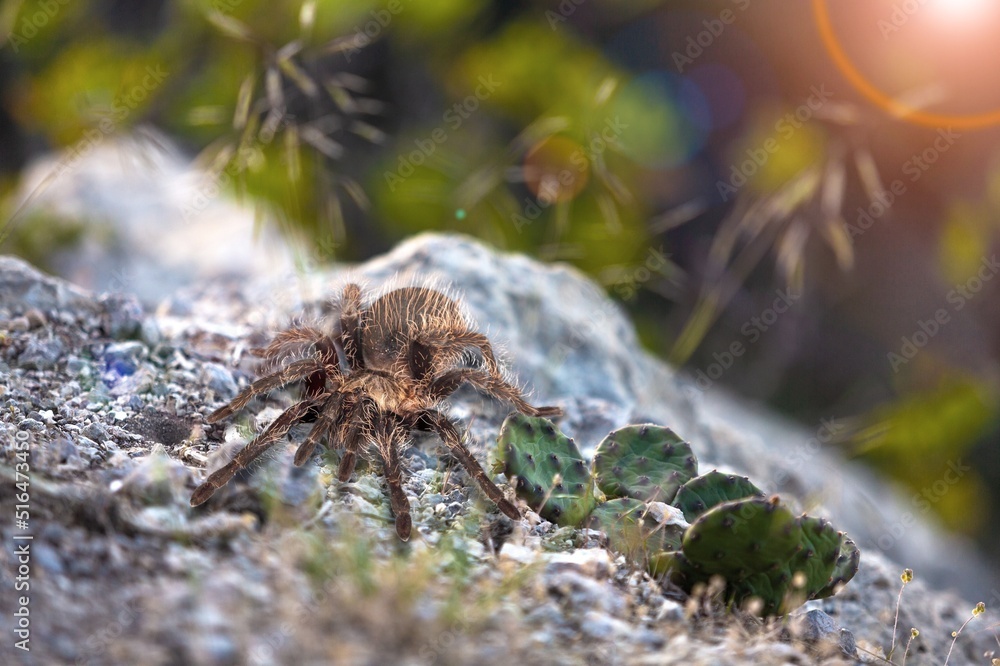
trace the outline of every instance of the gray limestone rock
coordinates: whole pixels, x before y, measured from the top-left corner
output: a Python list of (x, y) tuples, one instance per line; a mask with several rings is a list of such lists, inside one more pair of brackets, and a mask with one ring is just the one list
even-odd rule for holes
[[(49, 653), (102, 660), (87, 637), (103, 634), (114, 613), (141, 597), (140, 619), (113, 649), (134, 659), (149, 644), (210, 663), (250, 659), (255, 639), (274, 636), (275, 663), (317, 660), (324, 641), (350, 641), (330, 628), (370, 621), (339, 614), (357, 598), (339, 584), (320, 590), (340, 601), (316, 605), (314, 585), (350, 565), (322, 554), (351, 532), (367, 564), (401, 546), (392, 534), (383, 480), (366, 468), (343, 486), (334, 480), (337, 453), (320, 450), (302, 469), (291, 467), (292, 453), (308, 428), (303, 425), (209, 504), (192, 512), (186, 504), (194, 485), (246, 440), (222, 441), (244, 425), (258, 426), (294, 401), (295, 390), (273, 392), (224, 425), (206, 424), (203, 418), (258, 372), (245, 352), (295, 319), (307, 319), (327, 308), (330, 299), (349, 278), (373, 288), (404, 282), (444, 285), (461, 296), (472, 318), (489, 336), (535, 403), (563, 406), (561, 426), (589, 454), (608, 431), (630, 423), (658, 421), (690, 441), (703, 465), (748, 475), (767, 492), (779, 492), (791, 502), (821, 497), (820, 513), (851, 534), (863, 551), (860, 573), (838, 596), (808, 605), (813, 621), (803, 641), (830, 640), (843, 651), (890, 644), (901, 569), (910, 566), (919, 578), (907, 587), (901, 608), (897, 644), (919, 627), (921, 644), (909, 654), (909, 664), (938, 664), (976, 600), (994, 587), (988, 570), (961, 541), (934, 528), (875, 476), (823, 449), (820, 435), (714, 390), (702, 393), (692, 381), (644, 351), (625, 315), (598, 287), (574, 269), (497, 252), (466, 237), (423, 234), (362, 265), (303, 274), (246, 276), (234, 281), (204, 280), (176, 297), (191, 306), (155, 321), (159, 352), (137, 341), (107, 342), (106, 312), (97, 298), (10, 257), (0, 257), (0, 309), (6, 319), (35, 309), (46, 314), (46, 324), (8, 333), (17, 349), (30, 349), (59, 338), (66, 363), (37, 363), (29, 372), (13, 363), (6, 384), (0, 432), (26, 433), (37, 451), (49, 451), (68, 441), (85, 450), (117, 445), (115, 454), (92, 456), (68, 477), (55, 456), (40, 456), (32, 470), (32, 503), (48, 509), (49, 532), (73, 537), (39, 536), (39, 553), (60, 552), (61, 564), (40, 555), (36, 563), (53, 581), (39, 590), (39, 606), (60, 612), (39, 612), (36, 628)], [(727, 663), (734, 646), (704, 642), (688, 630), (684, 611), (641, 575), (621, 577), (592, 550), (583, 531), (555, 527), (531, 513), (514, 526), (501, 524), (468, 475), (451, 462), (436, 437), (420, 436), (404, 458), (414, 472), (404, 486), (414, 506), (414, 550), (455, 548), (474, 581), (523, 568), (540, 578), (504, 617), (522, 618), (493, 629), (506, 639), (525, 638), (511, 654), (531, 654), (533, 640), (561, 640), (566, 651), (581, 636), (599, 663), (628, 662), (635, 654), (653, 663)], [(463, 389), (452, 397), (446, 410), (460, 425), (474, 454), (488, 466), (498, 429), (510, 407)], [(746, 646), (739, 659), (746, 663), (805, 662), (799, 647), (771, 638)], [(990, 632), (969, 632), (958, 640), (950, 664), (970, 664), (995, 646)], [(351, 644), (372, 663), (399, 658), (394, 647), (372, 639), (374, 633)], [(468, 661), (490, 647), (451, 634)], [(388, 606), (394, 629), (419, 613)], [(257, 516), (277, 516), (261, 533), (252, 533)], [(444, 651), (441, 628), (425, 644)], [(941, 590), (956, 586), (972, 603)]]

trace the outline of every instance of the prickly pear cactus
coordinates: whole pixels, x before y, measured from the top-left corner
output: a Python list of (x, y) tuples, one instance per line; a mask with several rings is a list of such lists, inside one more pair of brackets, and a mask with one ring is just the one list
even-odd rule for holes
[(852, 541), (834, 529), (826, 520), (804, 516), (796, 518), (774, 498), (769, 500), (752, 497), (747, 499), (725, 502), (707, 510), (696, 519), (686, 533), (680, 550), (661, 553), (650, 559), (649, 568), (654, 575), (665, 577), (689, 592), (699, 583), (708, 583), (713, 576), (721, 576), (726, 582), (725, 596), (728, 601), (739, 604), (753, 598), (762, 603), (758, 610), (765, 615), (785, 613), (811, 599), (827, 596), (856, 573), (859, 555)]
[(797, 519), (802, 530), (803, 538), (801, 546), (784, 568), (793, 577), (800, 572), (804, 577), (800, 584), (807, 600), (811, 599), (827, 585), (833, 573), (841, 548), (842, 534), (836, 531), (827, 520), (804, 515)]
[(666, 550), (676, 550), (680, 548), (686, 524), (674, 521), (661, 523), (656, 520), (656, 512), (647, 504), (631, 498), (618, 498), (598, 505), (587, 519), (586, 527), (604, 532), (608, 537), (610, 549), (624, 555), (633, 562), (646, 561), (651, 554)]
[(834, 570), (840, 549), (842, 536), (825, 520), (802, 515), (797, 521), (802, 529), (802, 542), (790, 559), (777, 568), (751, 575), (734, 586), (734, 597), (741, 599), (752, 597), (758, 598), (763, 604), (762, 613), (767, 614), (787, 613), (808, 600), (815, 598), (828, 582)]
[(594, 460), (594, 468), (599, 488), (610, 498), (627, 497), (647, 501), (671, 502), (680, 486), (697, 475), (697, 460), (688, 444), (668, 428), (652, 425), (631, 425), (612, 432), (597, 447)]
[[(564, 526), (584, 526), (607, 533), (610, 548), (689, 592), (720, 577), (725, 583), (724, 594), (728, 602), (743, 605), (752, 598), (758, 603), (746, 607), (767, 616), (786, 613), (808, 600), (832, 596), (857, 573), (861, 556), (854, 542), (824, 520), (805, 516), (795, 517), (776, 497), (769, 499), (749, 479), (713, 471), (697, 477), (697, 461), (688, 444), (668, 429), (651, 425), (628, 426), (611, 433), (598, 445), (592, 472), (572, 439), (566, 437), (547, 419), (513, 414), (504, 422), (498, 441), (498, 464), (509, 478), (516, 479), (516, 493), (543, 517)], [(613, 500), (597, 504), (594, 483)]]
[(683, 553), (692, 564), (710, 574), (718, 574), (731, 581), (738, 580), (753, 572), (766, 570), (775, 565), (779, 566), (792, 556), (802, 541), (802, 529), (790, 511), (778, 502), (776, 497), (770, 500), (756, 498), (724, 503), (706, 512), (691, 525), (683, 540)]
[(832, 596), (844, 585), (851, 580), (858, 570), (860, 565), (860, 552), (854, 541), (845, 534), (841, 533), (838, 556), (831, 575), (826, 585), (815, 594), (814, 598), (820, 599)]
[(499, 435), (497, 459), (508, 478), (516, 478), (515, 492), (544, 518), (560, 525), (579, 525), (590, 513), (596, 504), (590, 467), (584, 459), (574, 441), (562, 434), (549, 419), (513, 414), (504, 421)]
[(686, 520), (693, 522), (706, 511), (722, 503), (751, 497), (764, 498), (765, 494), (745, 477), (726, 474), (714, 470), (688, 481), (680, 487), (672, 503), (683, 511)]

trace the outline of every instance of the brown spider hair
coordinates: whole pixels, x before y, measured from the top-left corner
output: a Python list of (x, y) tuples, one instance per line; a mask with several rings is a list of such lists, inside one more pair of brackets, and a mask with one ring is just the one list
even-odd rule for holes
[[(207, 416), (208, 423), (217, 422), (244, 408), (256, 396), (298, 380), (304, 382), (304, 397), (285, 411), (223, 467), (213, 473), (193, 492), (191, 506), (202, 504), (237, 473), (264, 453), (298, 422), (316, 421), (293, 458), (297, 466), (307, 461), (322, 438), (327, 437), (329, 447), (343, 450), (337, 477), (344, 483), (353, 473), (358, 456), (372, 449), (381, 458), (398, 536), (407, 541), (411, 532), (410, 506), (402, 487), (401, 448), (407, 444), (414, 429), (434, 431), (500, 510), (512, 519), (521, 518), (517, 509), (494, 484), (464, 444), (456, 426), (436, 408), (464, 382), (489, 395), (512, 404), (519, 412), (534, 416), (556, 416), (562, 413), (558, 407), (534, 407), (526, 401), (518, 388), (505, 378), (488, 338), (473, 328), (455, 300), (434, 288), (411, 286), (390, 290), (365, 305), (359, 285), (351, 283), (344, 287), (331, 335), (311, 327), (296, 327), (279, 333), (260, 355), (279, 364), (279, 370), (255, 381), (228, 404)], [(297, 351), (304, 357), (289, 362), (289, 353)]]

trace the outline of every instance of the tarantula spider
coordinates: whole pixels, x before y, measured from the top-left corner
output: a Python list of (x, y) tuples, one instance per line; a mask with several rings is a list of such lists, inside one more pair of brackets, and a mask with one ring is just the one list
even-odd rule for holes
[[(521, 517), (516, 507), (504, 497), (463, 443), (453, 422), (434, 408), (465, 382), (487, 394), (510, 403), (520, 412), (534, 416), (556, 416), (562, 413), (558, 407), (535, 407), (526, 402), (517, 388), (503, 378), (488, 338), (472, 329), (455, 301), (439, 291), (423, 287), (406, 287), (389, 291), (364, 307), (360, 286), (349, 283), (342, 292), (339, 321), (330, 335), (310, 327), (295, 327), (280, 333), (259, 353), (266, 358), (283, 362), (280, 370), (255, 381), (228, 404), (207, 416), (210, 424), (228, 417), (245, 407), (252, 398), (295, 381), (304, 381), (304, 398), (286, 410), (221, 469), (211, 474), (192, 494), (191, 506), (201, 505), (237, 473), (269, 449), (298, 422), (315, 421), (315, 425), (298, 448), (293, 463), (302, 466), (325, 435), (331, 447), (344, 449), (337, 476), (343, 483), (352, 475), (357, 457), (369, 442), (382, 459), (397, 536), (406, 541), (411, 533), (410, 506), (402, 489), (400, 451), (414, 429), (434, 431), (502, 512), (515, 520)], [(475, 348), (482, 357), (474, 368), (461, 363)], [(302, 360), (285, 361), (291, 349), (307, 350)]]

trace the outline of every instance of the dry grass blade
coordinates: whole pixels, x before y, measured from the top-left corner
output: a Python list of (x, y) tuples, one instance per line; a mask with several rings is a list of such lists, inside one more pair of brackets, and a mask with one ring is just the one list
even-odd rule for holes
[(217, 105), (205, 105), (191, 108), (186, 114), (185, 121), (192, 126), (209, 126), (218, 125), (224, 123), (227, 114), (224, 107)]
[(821, 232), (824, 238), (833, 251), (840, 269), (844, 271), (850, 270), (854, 264), (853, 244), (844, 219), (839, 216), (832, 218), (824, 218), (821, 223)]
[(285, 100), (282, 88), (281, 76), (279, 70), (272, 66), (267, 68), (265, 75), (265, 90), (268, 103), (272, 111), (283, 111), (285, 106)]
[(350, 131), (356, 135), (374, 144), (380, 145), (385, 142), (387, 137), (386, 133), (370, 124), (366, 122), (358, 120), (353, 120), (350, 126)]
[(290, 125), (284, 133), (284, 145), (286, 157), (286, 167), (289, 181), (293, 183), (297, 183), (301, 176), (301, 162), (299, 152), (300, 145), (299, 138), (299, 129), (294, 125)]
[(618, 86), (619, 80), (614, 77), (607, 77), (600, 84), (595, 94), (594, 101), (596, 107), (602, 105), (608, 101)]
[(223, 13), (217, 10), (212, 10), (207, 13), (206, 19), (224, 34), (233, 38), (250, 43), (257, 44), (258, 42), (251, 29), (246, 24), (231, 16)]
[(302, 140), (309, 144), (329, 158), (335, 160), (341, 158), (345, 150), (342, 145), (331, 139), (326, 135), (311, 125), (303, 125), (300, 130)]
[(336, 85), (349, 91), (357, 93), (367, 93), (371, 88), (370, 82), (365, 78), (349, 72), (337, 72), (331, 76), (328, 80), (332, 82)]
[(493, 164), (489, 164), (473, 172), (456, 188), (454, 197), (459, 206), (465, 208), (473, 208), (480, 202), (495, 188), (501, 183), (501, 171)]
[(529, 125), (513, 139), (510, 145), (510, 152), (518, 154), (529, 149), (544, 140), (571, 127), (571, 122), (569, 118), (564, 116), (549, 116), (538, 119)]
[(353, 100), (355, 109), (358, 114), (371, 115), (379, 115), (385, 112), (386, 106), (384, 103), (378, 100), (370, 98), (356, 98)]
[(650, 233), (654, 235), (666, 232), (693, 220), (705, 212), (706, 206), (704, 202), (699, 200), (693, 200), (675, 207), (656, 217), (651, 220), (648, 228)]
[(614, 200), (611, 196), (604, 192), (600, 192), (596, 196), (598, 207), (605, 222), (608, 231), (612, 234), (620, 233), (622, 229), (621, 219), (616, 205)]
[(870, 151), (865, 148), (859, 148), (854, 155), (855, 164), (859, 177), (867, 195), (871, 200), (875, 200), (880, 193), (884, 191), (884, 187), (874, 158)]
[(359, 182), (353, 178), (347, 177), (342, 182), (342, 186), (356, 206), (363, 210), (367, 210), (370, 205), (370, 201)]
[(267, 144), (270, 142), (284, 123), (284, 109), (271, 109), (267, 114), (261, 127), (258, 136), (262, 143)]
[(591, 163), (598, 178), (613, 195), (620, 205), (629, 205), (634, 201), (634, 197), (625, 185), (623, 181), (608, 169), (603, 157), (599, 156)]
[(344, 88), (331, 81), (327, 81), (324, 85), (324, 89), (334, 103), (342, 113), (349, 115), (355, 114), (359, 112), (356, 102), (349, 92)]
[(822, 185), (821, 204), (821, 212), (824, 217), (830, 218), (839, 215), (842, 207), (846, 182), (846, 169), (844, 163), (839, 160), (832, 160), (828, 163)]
[(275, 61), (279, 62), (289, 60), (302, 51), (303, 47), (303, 42), (299, 39), (297, 39), (287, 43), (277, 50), (275, 54)]
[(285, 75), (305, 94), (310, 97), (315, 98), (318, 94), (319, 88), (309, 75), (296, 64), (291, 58), (287, 59), (278, 59), (278, 66)]
[(809, 234), (808, 222), (803, 217), (796, 217), (788, 229), (782, 236), (778, 244), (777, 257), (777, 266), (787, 285), (793, 288), (797, 293), (801, 293), (804, 281), (804, 253)]
[(721, 247), (713, 246), (710, 250), (710, 262), (704, 284), (694, 309), (670, 352), (670, 361), (678, 366), (689, 359), (703, 339), (721, 311), (729, 302), (750, 273), (773, 246), (776, 239), (788, 225), (787, 219), (773, 219), (741, 249), (730, 262), (739, 228), (748, 226), (747, 219), (762, 207), (754, 205), (747, 207), (743, 214), (729, 216), (714, 239)]
[(251, 72), (245, 78), (241, 84), (238, 94), (236, 106), (233, 117), (233, 128), (237, 130), (241, 130), (245, 128), (247, 124), (255, 86), (255, 73)]
[(827, 103), (823, 107), (816, 111), (816, 117), (823, 120), (841, 125), (856, 125), (860, 123), (862, 118), (859, 108), (853, 104), (845, 103)]
[(329, 54), (343, 52), (351, 50), (358, 50), (368, 45), (370, 41), (363, 35), (359, 33), (352, 35), (339, 37), (327, 43), (321, 50), (321, 54)]

